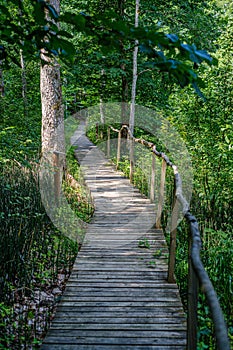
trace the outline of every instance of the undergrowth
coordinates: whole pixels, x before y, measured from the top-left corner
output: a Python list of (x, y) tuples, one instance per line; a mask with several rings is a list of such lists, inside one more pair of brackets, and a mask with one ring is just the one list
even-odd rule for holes
[[(32, 166), (31, 169), (21, 166), (19, 162), (8, 162), (0, 163), (0, 275), (0, 349), (32, 349), (38, 347), (46, 333), (55, 312), (56, 307), (70, 273), (79, 248), (79, 243), (60, 233), (52, 223), (44, 210), (40, 197), (37, 170), (36, 166)], [(84, 221), (88, 222), (93, 212), (93, 206), (89, 194), (84, 185), (72, 152), (71, 150), (68, 156), (68, 172), (72, 173), (76, 180), (81, 183), (79, 190), (71, 188), (64, 180), (65, 193), (70, 204), (74, 210)]]
[(67, 161), (67, 176), (64, 177), (62, 188), (66, 196), (67, 200), (70, 205), (72, 209), (80, 219), (86, 222), (90, 222), (91, 219), (94, 212), (94, 206), (92, 198), (89, 189), (85, 185), (83, 177), (80, 168), (77, 164), (77, 160), (75, 158), (74, 153), (75, 149), (71, 147), (67, 154), (66, 163)]

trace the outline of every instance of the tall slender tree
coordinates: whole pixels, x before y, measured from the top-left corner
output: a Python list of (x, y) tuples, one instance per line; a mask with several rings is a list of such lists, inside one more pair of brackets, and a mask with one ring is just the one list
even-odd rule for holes
[[(134, 130), (135, 116), (135, 104), (136, 96), (137, 76), (137, 64), (138, 48), (138, 44), (139, 44), (138, 40), (135, 40), (135, 45), (133, 53), (133, 77), (131, 93), (131, 97), (130, 114), (129, 125), (130, 131), (133, 135)], [(130, 181), (132, 182), (133, 178), (134, 158), (134, 142), (132, 139), (130, 142)], [(139, 27), (138, 26), (139, 18), (139, 12), (140, 0), (136, 0), (135, 7), (135, 28)]]
[[(121, 112), (122, 124), (126, 124), (128, 121), (128, 111), (127, 107), (128, 97), (128, 81), (126, 69), (126, 54), (124, 44), (121, 40), (120, 43), (121, 63), (120, 67), (122, 71), (122, 73), (126, 73), (121, 75), (121, 99), (122, 105)], [(124, 19), (125, 15), (126, 0), (118, 0), (118, 11), (122, 19)]]
[(22, 94), (24, 106), (24, 114), (26, 117), (28, 113), (28, 109), (27, 92), (27, 82), (26, 73), (25, 62), (22, 50), (20, 50), (20, 59), (21, 69), (22, 87)]
[[(62, 103), (62, 92), (61, 88), (60, 67), (59, 63), (52, 57), (47, 55), (45, 49), (41, 53), (42, 62), (41, 66), (40, 83), (41, 96), (42, 112), (42, 151), (43, 155), (48, 154), (52, 154), (53, 152), (57, 152), (64, 153), (64, 113)], [(50, 3), (59, 15), (60, 7), (60, 0), (50, 0)], [(61, 163), (61, 168), (64, 164), (61, 161)]]

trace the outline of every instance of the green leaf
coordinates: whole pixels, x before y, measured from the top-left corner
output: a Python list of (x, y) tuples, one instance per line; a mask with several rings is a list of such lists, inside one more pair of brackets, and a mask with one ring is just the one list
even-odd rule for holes
[(177, 35), (173, 34), (167, 34), (166, 36), (171, 42), (175, 43), (179, 41), (179, 39)]
[(193, 87), (198, 96), (203, 100), (206, 101), (206, 99), (204, 95), (201, 91), (196, 81), (193, 81), (192, 84)]
[(68, 12), (66, 12), (60, 16), (60, 21), (62, 22), (71, 24), (75, 26), (76, 30), (81, 31), (82, 31), (85, 29), (86, 21), (85, 17), (81, 14), (76, 14)]
[(212, 62), (212, 58), (206, 51), (202, 50), (195, 50), (195, 55), (199, 57), (203, 60), (207, 61)]
[(67, 37), (65, 38), (71, 38), (69, 39), (73, 38), (73, 35), (70, 33), (64, 30), (62, 30), (57, 33), (59, 36)]
[(152, 55), (153, 55), (154, 51), (150, 46), (143, 43), (144, 44), (140, 44), (139, 47), (140, 51), (147, 54)]
[(193, 49), (190, 45), (186, 44), (183, 44), (182, 42), (181, 47), (182, 48), (186, 51), (191, 52), (189, 53), (193, 53)]
[(60, 38), (58, 40), (59, 48), (59, 52), (61, 52), (61, 54), (66, 56), (69, 55), (73, 56), (76, 52), (74, 45), (70, 42), (64, 39)]
[(59, 16), (57, 12), (53, 6), (46, 4), (45, 6), (49, 11), (51, 18), (55, 19), (56, 20), (57, 20)]

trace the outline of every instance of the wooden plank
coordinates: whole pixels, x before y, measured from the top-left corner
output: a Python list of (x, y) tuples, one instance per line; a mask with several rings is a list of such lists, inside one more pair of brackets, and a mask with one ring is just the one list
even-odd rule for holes
[[(88, 295), (83, 297), (82, 297), (75, 294), (71, 295), (67, 295), (62, 298), (61, 304), (64, 305), (69, 304), (73, 302), (77, 303), (79, 305), (83, 305), (85, 302), (85, 305), (92, 305), (92, 307), (94, 303), (102, 304), (104, 303), (108, 304), (112, 303), (112, 304), (117, 302), (118, 304), (122, 306), (122, 304), (128, 302), (128, 303), (132, 303), (132, 296), (118, 296), (117, 298), (112, 296), (101, 296), (91, 295), (93, 296)], [(170, 296), (163, 295), (159, 297), (147, 296), (146, 298), (140, 295), (135, 297), (133, 301), (134, 302), (138, 304), (142, 303), (141, 304), (141, 305), (146, 302), (147, 303), (153, 303), (154, 305), (161, 306), (161, 304), (165, 302), (168, 304), (176, 305), (180, 305), (179, 301), (175, 300), (175, 296)]]
[[(111, 350), (125, 350), (129, 349), (138, 350), (143, 350), (147, 349), (154, 350), (175, 350), (180, 349), (178, 350), (183, 350), (186, 348), (182, 345), (169, 345), (167, 346), (159, 344), (160, 345), (156, 345), (150, 346), (148, 349), (148, 345), (143, 345), (137, 346), (128, 344), (126, 349), (125, 345), (111, 345)], [(78, 346), (78, 350), (109, 350), (109, 346), (101, 344), (102, 345), (95, 345), (93, 348), (93, 345), (83, 345), (83, 344)], [(60, 345), (56, 344), (44, 344), (42, 348), (40, 349), (45, 350), (61, 350), (61, 349)], [(73, 349), (77, 350), (77, 346), (73, 344), (69, 344), (69, 345), (64, 344), (63, 346), (62, 344), (62, 350), (73, 350)]]
[[(105, 310), (122, 310), (122, 308), (127, 308), (127, 310), (132, 308), (139, 309), (144, 308), (146, 313), (147, 311), (148, 310), (152, 310), (149, 308), (157, 308), (157, 307), (161, 308), (166, 307), (170, 310), (174, 311), (174, 308), (180, 308), (180, 304), (179, 300), (174, 300), (164, 301), (136, 301), (131, 299), (131, 301), (120, 301), (119, 299), (115, 300), (108, 301), (104, 300), (87, 301), (81, 302), (79, 299), (78, 301), (74, 300), (70, 300), (70, 298), (66, 300), (63, 299), (60, 305), (63, 308), (69, 307), (73, 308), (77, 307), (81, 309), (80, 310), (84, 309), (85, 310), (90, 308), (90, 310), (94, 307), (98, 306), (98, 310), (99, 309), (105, 308)], [(116, 303), (117, 301), (117, 305), (116, 307)]]
[[(134, 331), (143, 329), (142, 323), (135, 324), (129, 323), (125, 323), (127, 320), (124, 319), (124, 323), (109, 323), (109, 320), (104, 323), (102, 319), (101, 320), (101, 324), (97, 323), (100, 319), (98, 318), (95, 323), (90, 321), (90, 319), (86, 320), (86, 323), (78, 323), (75, 319), (73, 323), (68, 321), (64, 323), (62, 322), (54, 322), (51, 327), (52, 330), (61, 330), (59, 329), (68, 330), (91, 330), (92, 332), (96, 330), (102, 330), (109, 331), (113, 330), (120, 331)], [(144, 325), (144, 329), (150, 331), (163, 331), (165, 330), (169, 332), (172, 331), (186, 331), (186, 326), (181, 323), (180, 325), (169, 323), (161, 323), (162, 319), (161, 318), (159, 323), (155, 323)]]
[(117, 329), (121, 329), (125, 325), (130, 325), (131, 329), (136, 325), (141, 325), (141, 329), (142, 327), (146, 327), (150, 328), (150, 326), (160, 327), (171, 327), (176, 330), (176, 326), (182, 328), (182, 329), (186, 327), (186, 318), (180, 316), (175, 318), (171, 317), (165, 317), (161, 316), (153, 317), (126, 317), (122, 318), (118, 317), (98, 317), (98, 318), (91, 316), (86, 315), (81, 317), (80, 316), (76, 317), (69, 316), (64, 317), (62, 314), (58, 315), (53, 321), (51, 328), (58, 323), (58, 327), (63, 324), (71, 325), (69, 326), (73, 327), (74, 325), (89, 326), (95, 328), (98, 324), (105, 328), (105, 325), (110, 324)]
[(99, 342), (103, 343), (102, 342), (108, 339), (109, 344), (110, 339), (115, 337), (117, 339), (122, 340), (127, 343), (130, 339), (133, 343), (135, 338), (140, 338), (140, 341), (145, 342), (156, 340), (163, 338), (173, 338), (173, 342), (174, 344), (174, 339), (178, 340), (179, 339), (183, 340), (185, 331), (183, 330), (178, 331), (170, 330), (169, 331), (163, 330), (155, 331), (148, 330), (144, 330), (138, 329), (135, 335), (135, 330), (109, 330), (95, 329), (95, 336), (93, 336), (93, 330), (66, 329), (50, 329), (50, 337), (56, 337), (57, 334), (59, 334), (59, 337), (72, 339), (73, 338), (78, 338), (82, 341), (83, 338), (88, 338), (88, 341), (91, 341), (95, 339)]
[(112, 348), (112, 344), (117, 345), (134, 345), (132, 344), (141, 345), (145, 345), (149, 346), (154, 344), (159, 345), (183, 345), (185, 349), (185, 334), (181, 333), (180, 335), (175, 336), (167, 334), (167, 337), (161, 337), (157, 338), (152, 336), (144, 338), (140, 337), (122, 337), (120, 333), (118, 337), (88, 337), (80, 336), (80, 338), (76, 336), (72, 337), (64, 336), (59, 337), (55, 336), (49, 336), (45, 341), (45, 343), (50, 344), (56, 344), (56, 343), (60, 345), (60, 349), (63, 349), (63, 344), (75, 344), (76, 346), (80, 344), (87, 345), (85, 344), (92, 345), (108, 345), (110, 350)]
[[(105, 298), (106, 297), (118, 295), (116, 296), (121, 297), (131, 297), (131, 301), (135, 296), (135, 298), (139, 297), (143, 295), (147, 297), (156, 295), (150, 290), (144, 289), (143, 291), (140, 287), (140, 289), (129, 290), (112, 288), (107, 289), (93, 288), (83, 288), (79, 290), (75, 285), (74, 287), (67, 289), (67, 291), (64, 296), (65, 296), (69, 297), (70, 295), (85, 296), (87, 295), (89, 297), (94, 296), (98, 297), (100, 296)], [(177, 291), (176, 289), (172, 290), (160, 291), (156, 292), (157, 299), (158, 297), (158, 300), (162, 294), (163, 297), (167, 295), (168, 301), (171, 296), (175, 297), (173, 298), (178, 298)]]
[[(77, 277), (79, 280), (78, 284), (79, 283), (84, 283), (87, 281), (87, 277), (88, 277), (88, 279), (91, 283), (95, 283), (95, 285), (101, 282), (105, 283), (108, 282), (124, 283), (130, 281), (130, 283), (138, 283), (138, 281), (142, 280), (142, 277), (137, 277), (133, 279), (132, 277), (124, 278), (126, 279), (122, 278), (116, 276), (115, 278), (103, 276), (102, 278), (92, 277), (91, 279), (89, 276), (83, 276), (81, 279), (81, 276), (77, 276)], [(143, 279), (143, 283), (152, 283), (158, 281), (158, 279), (160, 283), (164, 282), (164, 278), (162, 278), (159, 280), (157, 276), (157, 279), (155, 280), (154, 278), (148, 279)], [(76, 280), (74, 277), (70, 279), (71, 284), (75, 282)]]
[[(111, 350), (132, 350), (130, 349), (137, 350), (184, 350), (185, 346), (181, 344), (165, 345), (160, 344), (156, 345), (150, 345), (148, 348), (148, 345), (135, 345), (127, 344), (127, 348), (123, 345), (115, 345), (111, 344)], [(64, 344), (62, 345), (62, 349), (60, 344), (43, 344), (40, 350), (92, 350), (110, 350), (109, 345), (105, 345), (103, 344), (99, 345), (95, 344), (93, 348), (93, 345), (87, 345), (79, 344), (77, 349), (77, 345), (73, 344), (67, 344), (69, 345)]]
[[(75, 317), (79, 314), (79, 317), (86, 317), (87, 315), (92, 318), (94, 317), (98, 319), (99, 318), (104, 318), (108, 317), (111, 318), (115, 317), (123, 319), (125, 319), (127, 314), (128, 319), (129, 318), (134, 317), (145, 317), (143, 318), (149, 317), (147, 318), (155, 317), (154, 312), (155, 314), (155, 309), (148, 310), (145, 312), (142, 310), (136, 311), (138, 310), (132, 310), (131, 312), (128, 310), (120, 310), (122, 311), (117, 310), (114, 314), (113, 310), (107, 311), (103, 311), (97, 310), (95, 307), (95, 311), (91, 311), (91, 309), (88, 313), (87, 310), (82, 310), (82, 313), (78, 308), (75, 310), (70, 309), (72, 308), (61, 309), (60, 305), (57, 311), (57, 317), (63, 318), (72, 317), (70, 318)], [(181, 309), (176, 310), (156, 309), (156, 316), (160, 318), (175, 318), (179, 319), (183, 314), (183, 310)]]

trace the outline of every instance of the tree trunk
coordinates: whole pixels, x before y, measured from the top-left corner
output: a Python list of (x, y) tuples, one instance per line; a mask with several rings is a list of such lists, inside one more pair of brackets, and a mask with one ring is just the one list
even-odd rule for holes
[[(131, 95), (130, 115), (129, 126), (130, 130), (132, 134), (134, 133), (135, 113), (135, 106), (136, 94), (137, 74), (137, 65), (138, 45), (138, 40), (135, 41), (135, 46), (133, 54), (133, 77)], [(134, 141), (130, 139), (130, 179), (131, 183), (133, 181), (134, 163)], [(135, 28), (139, 27), (138, 26), (139, 8), (139, 0), (136, 0), (135, 13)]]
[(104, 105), (103, 99), (104, 95), (105, 87), (105, 71), (103, 68), (101, 71), (101, 83), (100, 100), (100, 138), (103, 139), (103, 130), (105, 123)]
[(20, 50), (20, 58), (21, 68), (22, 86), (22, 94), (24, 106), (24, 115), (27, 116), (28, 112), (27, 94), (27, 84), (26, 75), (25, 64), (22, 50)]
[[(128, 124), (128, 104), (127, 106), (128, 100), (128, 80), (126, 75), (122, 73), (121, 84), (121, 103), (122, 101), (121, 108), (121, 121), (122, 125), (124, 124)], [(121, 58), (122, 62), (120, 66), (121, 70), (125, 72), (126, 72), (126, 67), (124, 62), (126, 58), (125, 50), (123, 42), (121, 42), (120, 45)], [(118, 10), (120, 15), (124, 20), (125, 12), (125, 0), (118, 0)], [(126, 138), (126, 133), (124, 136), (125, 131), (123, 130), (122, 136)]]
[[(135, 41), (135, 46), (133, 54), (133, 77), (131, 94), (131, 98), (130, 115), (129, 127), (131, 132), (133, 133), (134, 131), (135, 110), (136, 91), (137, 77), (137, 65), (138, 45), (138, 40)], [(135, 28), (139, 27), (138, 26), (139, 8), (139, 0), (136, 0), (135, 15)]]
[(45, 56), (43, 52), (42, 57), (46, 63), (41, 66), (40, 86), (41, 92), (42, 114), (42, 153), (47, 152), (54, 152), (52, 151), (64, 152), (64, 137), (63, 133), (64, 127), (64, 119), (62, 101), (62, 96), (60, 80), (60, 68), (58, 64), (51, 59)]
[[(46, 160), (47, 164), (52, 167), (56, 164), (56, 182), (55, 186), (58, 186), (62, 179), (62, 171), (65, 165), (65, 148), (64, 125), (64, 113), (62, 103), (62, 97), (60, 73), (60, 65), (52, 58), (47, 56), (44, 50), (41, 54), (42, 61), (40, 80), (41, 99), (42, 109), (42, 151), (43, 159)], [(60, 6), (59, 0), (50, 0), (50, 3), (59, 14)], [(58, 193), (58, 189), (55, 188), (55, 192)]]

